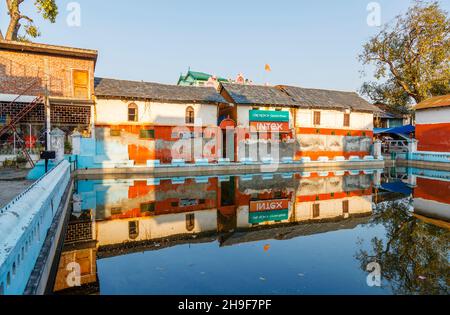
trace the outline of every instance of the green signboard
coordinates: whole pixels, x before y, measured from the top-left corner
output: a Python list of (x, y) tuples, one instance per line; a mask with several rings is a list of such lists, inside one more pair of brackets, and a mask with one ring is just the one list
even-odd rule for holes
[(249, 223), (252, 224), (275, 221), (283, 221), (288, 219), (289, 217), (289, 213), (288, 208), (284, 210), (267, 211), (261, 212), (253, 212), (249, 214)]
[(254, 110), (250, 110), (249, 116), (249, 120), (252, 122), (289, 122), (290, 116), (290, 115), (289, 111), (270, 111)]

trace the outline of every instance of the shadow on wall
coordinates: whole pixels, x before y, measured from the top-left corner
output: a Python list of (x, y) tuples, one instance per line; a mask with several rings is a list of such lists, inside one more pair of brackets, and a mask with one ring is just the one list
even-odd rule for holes
[[(46, 83), (42, 78), (45, 74), (42, 69), (32, 69), (29, 67), (4, 58), (0, 57), (0, 93), (9, 94), (38, 95), (44, 95), (46, 90), (45, 84), (50, 91), (52, 96), (64, 96), (63, 90), (63, 83), (61, 79), (47, 76)], [(64, 77), (62, 73), (60, 77)]]

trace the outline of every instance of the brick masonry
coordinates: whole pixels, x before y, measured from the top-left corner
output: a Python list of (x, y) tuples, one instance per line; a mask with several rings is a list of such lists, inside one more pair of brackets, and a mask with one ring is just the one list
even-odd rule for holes
[[(51, 97), (71, 99), (75, 99), (74, 91), (73, 72), (77, 70), (87, 71), (88, 75), (88, 92), (85, 100), (91, 99), (94, 92), (94, 82), (95, 58), (78, 56), (73, 55), (73, 51), (78, 49), (66, 48), (62, 53), (60, 48), (54, 46), (29, 44), (16, 44), (24, 49), (14, 48), (0, 49), (0, 94), (28, 95), (39, 96), (47, 95)], [(51, 123), (52, 127), (57, 127), (69, 132), (78, 127), (86, 128), (91, 123), (91, 106), (52, 104), (50, 108)], [(44, 104), (39, 104), (18, 123), (23, 126), (23, 131), (30, 124), (44, 128), (46, 119)], [(0, 102), (0, 124), (7, 122), (16, 117), (28, 103), (18, 103)], [(34, 50), (29, 50), (31, 45)]]
[(46, 54), (30, 53), (16, 51), (0, 50), (0, 93), (9, 94), (20, 94), (32, 84), (36, 82), (36, 85), (25, 93), (27, 95), (35, 95), (42, 94), (46, 86), (48, 87), (50, 96), (67, 97), (73, 97), (73, 70), (84, 70), (89, 72), (89, 82), (90, 96), (94, 91), (94, 73), (95, 61), (81, 58), (58, 56)]

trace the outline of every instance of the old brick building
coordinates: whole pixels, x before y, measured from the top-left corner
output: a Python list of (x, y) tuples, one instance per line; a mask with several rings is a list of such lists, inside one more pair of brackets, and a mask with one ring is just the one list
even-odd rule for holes
[[(30, 150), (35, 149), (44, 141), (47, 123), (52, 128), (57, 127), (69, 133), (76, 129), (80, 131), (89, 132), (92, 124), (94, 81), (94, 73), (97, 57), (97, 51), (91, 50), (31, 43), (26, 43), (0, 40), (0, 155), (10, 153), (12, 142), (18, 138), (25, 141)], [(12, 130), (3, 128), (14, 121), (18, 132), (14, 137)]]

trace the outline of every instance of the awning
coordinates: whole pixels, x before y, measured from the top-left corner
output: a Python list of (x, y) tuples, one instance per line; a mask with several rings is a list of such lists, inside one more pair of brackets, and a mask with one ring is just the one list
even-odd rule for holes
[(411, 188), (405, 183), (401, 181), (394, 181), (396, 182), (383, 183), (381, 187), (385, 190), (396, 193), (398, 193), (402, 194), (406, 196), (410, 196), (413, 192), (413, 189)]
[(415, 132), (415, 126), (411, 125), (406, 125), (404, 126), (392, 128), (375, 128), (374, 130), (374, 134), (381, 134), (385, 133), (390, 134), (404, 135), (408, 135)]

